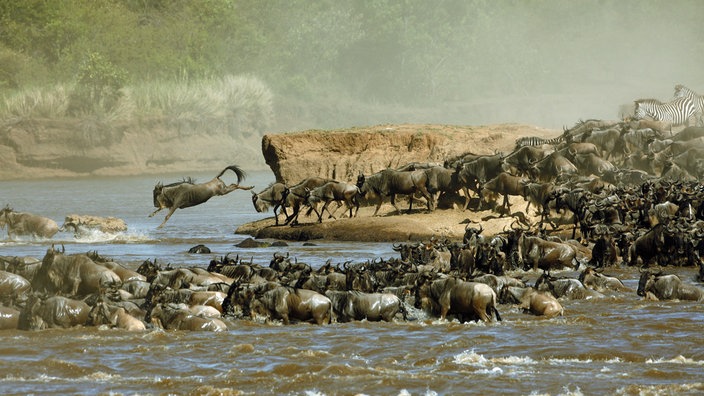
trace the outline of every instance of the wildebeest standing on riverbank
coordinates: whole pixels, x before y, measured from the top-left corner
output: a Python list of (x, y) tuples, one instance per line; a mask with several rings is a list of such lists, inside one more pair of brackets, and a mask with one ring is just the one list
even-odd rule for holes
[(384, 197), (389, 196), (391, 203), (400, 215), (401, 211), (396, 204), (395, 197), (398, 194), (404, 194), (409, 195), (409, 205), (408, 214), (412, 211), (413, 196), (416, 192), (420, 192), (426, 200), (430, 211), (431, 196), (426, 187), (428, 178), (425, 170), (407, 171), (398, 171), (394, 169), (388, 168), (367, 177), (360, 173), (356, 184), (359, 189), (361, 194), (365, 196), (370, 192), (378, 197), (379, 200), (373, 216), (376, 216), (383, 202)]
[(266, 188), (258, 193), (252, 192), (252, 201), (256, 211), (260, 213), (268, 211), (269, 206), (273, 206), (273, 211), (276, 225), (280, 224), (279, 223), (277, 209), (281, 208), (280, 213), (283, 213), (285, 217), (288, 217), (285, 204), (287, 195), (289, 194), (289, 190), (285, 184), (281, 183), (272, 183)]
[[(157, 227), (161, 229), (176, 210), (198, 205), (204, 203), (214, 196), (225, 195), (238, 189), (251, 190), (253, 186), (247, 187), (243, 187), (238, 184), (246, 178), (245, 172), (236, 165), (231, 165), (222, 170), (217, 176), (208, 182), (196, 184), (189, 178), (180, 182), (164, 185), (160, 182), (154, 187), (153, 194), (154, 205), (157, 209), (148, 216), (151, 217), (164, 208), (168, 208), (169, 212), (162, 223)], [(237, 176), (237, 182), (227, 185), (219, 178), (228, 170), (232, 170)]]

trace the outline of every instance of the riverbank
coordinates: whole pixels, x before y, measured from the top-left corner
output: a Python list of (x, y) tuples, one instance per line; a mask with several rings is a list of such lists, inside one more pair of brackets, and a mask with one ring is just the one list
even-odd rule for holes
[[(461, 241), (468, 225), (472, 227), (483, 227), (483, 235), (492, 235), (507, 229), (517, 218), (509, 216), (501, 217), (496, 212), (489, 210), (476, 211), (470, 210), (463, 211), (460, 207), (448, 209), (438, 209), (432, 212), (423, 209), (414, 211), (410, 214), (406, 213), (408, 206), (403, 200), (399, 206), (404, 212), (398, 215), (389, 203), (382, 205), (379, 216), (373, 217), (375, 206), (361, 207), (357, 216), (352, 218), (324, 219), (322, 223), (318, 223), (314, 213), (310, 216), (300, 215), (300, 224), (295, 226), (283, 225), (276, 225), (273, 216), (257, 221), (244, 224), (236, 229), (235, 233), (249, 235), (255, 238), (265, 238), (295, 241), (303, 241), (319, 239), (326, 240), (372, 242), (401, 242), (427, 240), (431, 238), (444, 238), (456, 241)], [(510, 200), (516, 209), (524, 206), (525, 202), (520, 198)], [(283, 223), (284, 217), (280, 215), (280, 222)], [(532, 222), (536, 218), (529, 217)]]

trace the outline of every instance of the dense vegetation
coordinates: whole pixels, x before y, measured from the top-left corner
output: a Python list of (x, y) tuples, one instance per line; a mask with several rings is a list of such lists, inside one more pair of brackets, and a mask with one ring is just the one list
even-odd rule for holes
[(667, 77), (667, 84), (688, 83), (684, 72), (704, 61), (704, 25), (699, 20), (704, 13), (704, 3), (696, 0), (603, 2), (450, 0), (433, 1), (393, 0), (270, 0), (34, 0), (12, 1), (0, 1), (0, 91), (5, 102), (0, 108), (0, 118), (23, 116), (70, 117), (98, 114), (107, 117), (161, 116), (172, 117), (214, 117), (249, 114), (257, 128), (265, 128), (272, 111), (272, 97), (284, 97), (307, 103), (354, 102), (423, 106), (475, 100), (479, 98), (612, 89), (615, 81), (631, 84)]

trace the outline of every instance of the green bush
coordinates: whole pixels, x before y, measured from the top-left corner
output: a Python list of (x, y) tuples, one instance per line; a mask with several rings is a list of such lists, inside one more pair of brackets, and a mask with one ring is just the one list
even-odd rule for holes
[(125, 84), (127, 76), (125, 71), (116, 66), (98, 53), (92, 53), (80, 64), (75, 88), (70, 97), (68, 113), (74, 115), (110, 113), (116, 107), (121, 94), (121, 90)]

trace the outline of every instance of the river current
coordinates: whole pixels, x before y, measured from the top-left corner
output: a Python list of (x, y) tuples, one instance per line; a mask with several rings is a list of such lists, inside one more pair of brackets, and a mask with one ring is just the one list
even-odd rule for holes
[[(0, 330), (0, 394), (135, 394), (436, 395), (474, 394), (559, 395), (667, 395), (704, 394), (704, 307), (702, 303), (673, 301), (661, 302), (645, 301), (636, 295), (638, 268), (616, 267), (605, 270), (610, 275), (620, 277), (632, 292), (615, 292), (602, 299), (561, 301), (565, 309), (564, 317), (545, 319), (527, 314), (510, 305), (498, 305), (503, 321), (489, 324), (442, 322), (411, 309), (412, 321), (395, 323), (357, 322), (318, 326), (310, 324), (276, 325), (229, 319), (227, 333), (151, 330), (139, 333), (95, 327), (36, 331)], [(61, 232), (49, 240), (8, 240), (5, 230), (0, 235), (0, 255), (42, 257), (51, 244), (63, 244), (68, 254), (95, 251), (135, 270), (146, 258), (174, 266), (207, 266), (210, 259), (230, 253), (267, 266), (275, 252), (287, 252), (316, 268), (330, 259), (335, 263), (397, 257), (390, 243), (374, 243), (314, 241), (313, 245), (288, 241), (289, 247), (239, 248), (234, 245), (249, 237), (233, 233), (239, 225), (272, 215), (254, 211), (250, 192), (239, 190), (196, 207), (176, 211), (164, 228), (157, 229), (166, 212), (147, 218), (152, 211), (152, 190), (159, 177), (92, 178), (0, 182), (0, 205), (10, 204), (15, 210), (45, 215), (62, 224), (66, 214), (78, 214), (119, 217), (128, 223), (128, 232), (115, 235), (97, 233), (77, 239), (71, 233)], [(274, 179), (269, 172), (255, 172), (243, 183), (259, 191)], [(164, 176), (161, 181), (168, 183), (189, 175), (206, 182), (216, 173)], [(696, 268), (667, 268), (694, 284)], [(212, 254), (189, 254), (187, 249), (200, 243), (210, 247)]]

